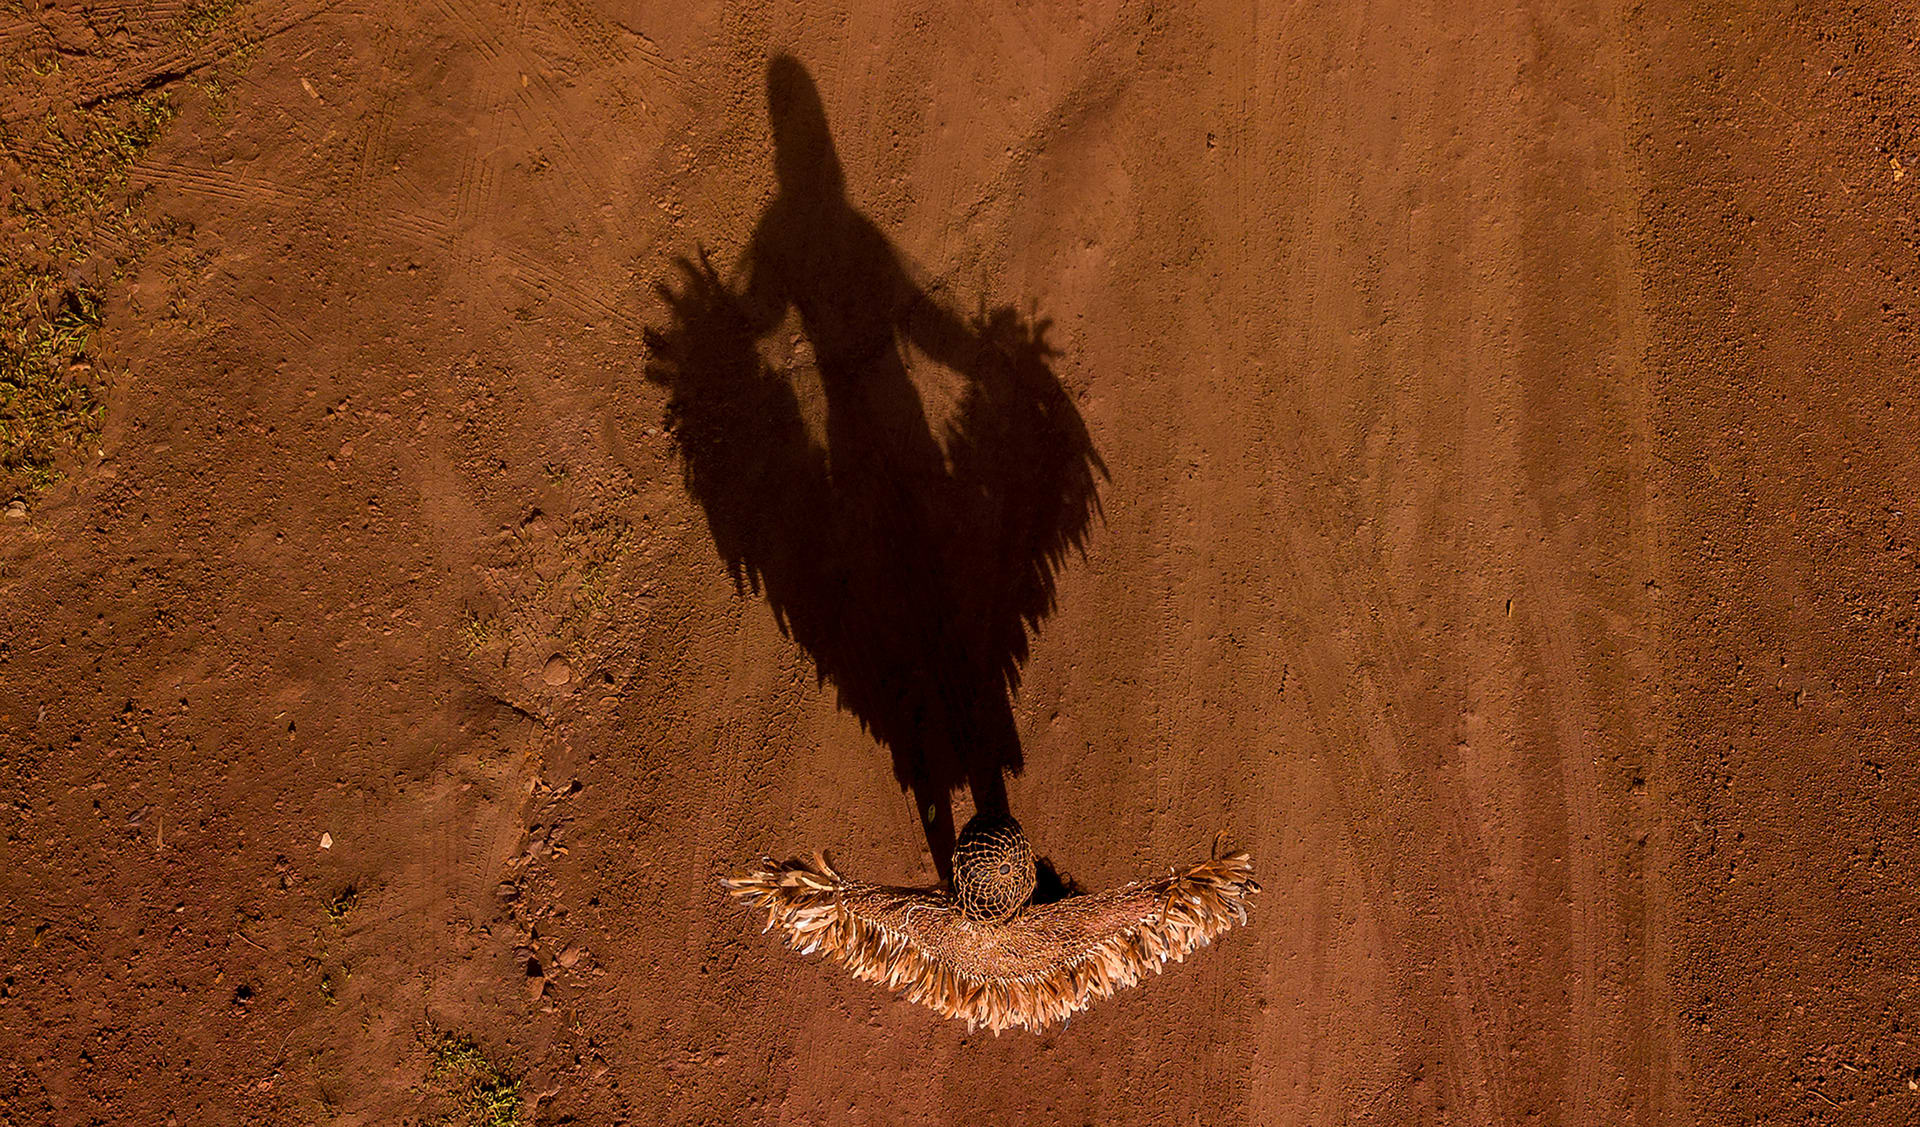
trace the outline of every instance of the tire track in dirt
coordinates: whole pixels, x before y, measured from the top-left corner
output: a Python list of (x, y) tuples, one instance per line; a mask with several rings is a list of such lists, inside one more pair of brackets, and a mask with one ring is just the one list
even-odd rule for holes
[[(244, 9), (226, 21), (207, 44), (190, 48), (172, 47), (113, 68), (107, 73), (52, 84), (53, 89), (0, 103), (0, 122), (11, 125), (36, 117), (60, 106), (88, 107), (113, 98), (160, 87), (218, 63), (238, 52), (272, 40), (346, 3), (348, 0), (324, 0), (299, 6), (295, 11), (263, 23), (254, 18), (257, 6)], [(245, 30), (235, 26), (245, 22)]]
[[(435, 7), (470, 33), (472, 40), (490, 66), (477, 109), (485, 119), (482, 141), (469, 154), (456, 196), (455, 227), (479, 229), (498, 195), (501, 171), (499, 162), (506, 109), (511, 109), (525, 136), (535, 144), (550, 143), (559, 159), (564, 190), (580, 204), (575, 212), (596, 218), (603, 228), (616, 222), (598, 206), (616, 194), (598, 170), (612, 161), (595, 143), (587, 152), (550, 108), (563, 100), (544, 72), (544, 63), (525, 42), (525, 31), (532, 9), (521, 3), (507, 13), (512, 38), (491, 33), (464, 0), (435, 0)], [(462, 269), (479, 269), (485, 256), (475, 249), (461, 255)], [(580, 297), (579, 292), (549, 276), (539, 280), (548, 289)], [(524, 256), (519, 256), (522, 276), (527, 273)]]
[(399, 237), (400, 241), (412, 243), (417, 246), (445, 248), (450, 246), (456, 238), (456, 231), (445, 222), (429, 214), (390, 208), (363, 208), (355, 201), (342, 201), (341, 207), (363, 227), (373, 232)]
[(197, 6), (192, 0), (155, 0), (151, 3), (104, 0), (102, 2), (89, 5), (81, 9), (82, 16), (90, 21), (104, 17), (122, 19), (129, 16), (145, 17), (143, 22), (154, 24), (175, 22), (190, 9)]
[(226, 298), (231, 305), (250, 309), (275, 328), (301, 349), (311, 351), (318, 343), (314, 336), (275, 310), (270, 302), (254, 293), (242, 291), (239, 286), (239, 280), (231, 275), (223, 275), (214, 282), (214, 289)]
[[(176, 164), (153, 163), (136, 166), (135, 179), (233, 203), (275, 205), (282, 209), (306, 209), (310, 213), (335, 215), (370, 233), (398, 237), (401, 241), (424, 247), (452, 248), (461, 240), (458, 227), (430, 215), (393, 208), (365, 208), (359, 199), (336, 199), (239, 173), (192, 168)], [(544, 299), (554, 300), (576, 318), (590, 324), (616, 324), (636, 332), (643, 326), (637, 313), (624, 310), (573, 283), (526, 252), (506, 245), (490, 249), (499, 275)], [(482, 258), (477, 252), (470, 255), (473, 262)]]
[[(666, 59), (644, 33), (608, 17), (578, 0), (545, 0), (543, 10), (558, 15), (572, 31), (576, 41), (588, 46), (593, 61), (604, 68), (636, 58), (648, 64), (677, 87), (684, 79), (681, 69)], [(631, 106), (632, 102), (625, 90), (617, 88), (615, 92), (623, 104)]]
[(477, 48), (487, 62), (499, 61), (505, 53), (499, 39), (489, 32), (484, 22), (479, 20), (469, 4), (462, 0), (431, 0), (431, 7), (468, 32), (470, 44)]
[(498, 185), (497, 155), (501, 146), (502, 117), (495, 108), (503, 84), (496, 75), (482, 84), (476, 109), (483, 122), (476, 140), (465, 149), (455, 190), (450, 224), (455, 240), (455, 268), (459, 274), (475, 274), (484, 262), (485, 254), (481, 246), (484, 232), (493, 214)]
[[(1319, 507), (1294, 525), (1326, 529), (1331, 547), (1316, 546), (1313, 555), (1291, 562), (1296, 575), (1335, 576), (1337, 594), (1304, 600), (1317, 605), (1334, 604), (1333, 621), (1364, 624), (1364, 632), (1338, 647), (1348, 664), (1311, 665), (1304, 672), (1325, 759), (1341, 775), (1342, 826), (1368, 887), (1365, 901), (1385, 922), (1399, 988), (1392, 1003), (1403, 1010), (1409, 1029), (1433, 1028), (1433, 1042), (1464, 1047), (1440, 1063), (1452, 1076), (1441, 1078), (1455, 1098), (1492, 1110), (1496, 1118), (1518, 1103), (1501, 1085), (1495, 1047), (1504, 1041), (1498, 1032), (1474, 1028), (1474, 1014), (1484, 1014), (1506, 995), (1498, 939), (1503, 933), (1486, 894), (1463, 876), (1485, 868), (1485, 848), (1459, 800), (1422, 782), (1424, 735), (1406, 719), (1414, 702), (1403, 687), (1420, 684), (1421, 661), (1384, 576), (1371, 558), (1345, 542), (1341, 533), (1360, 499), (1344, 496), (1345, 510)], [(1028, 131), (1034, 149), (1071, 131), (1071, 121), (1093, 117), (1102, 105), (1119, 104), (1123, 90), (1110, 79), (1103, 85), (1081, 84)], [(1222, 116), (1225, 171), (1221, 226), (1230, 233), (1246, 232), (1250, 214), (1241, 205), (1253, 180), (1230, 111)], [(1428, 999), (1447, 996), (1434, 978), (1414, 968), (1435, 948), (1451, 954), (1446, 964), (1459, 979), (1461, 1003), (1448, 1008)], [(1302, 455), (1294, 481), (1332, 482), (1344, 463), (1324, 441), (1316, 452)], [(1225, 322), (1237, 328), (1259, 322), (1253, 299), (1228, 286)], [(1249, 110), (1253, 63), (1242, 58), (1227, 85), (1232, 103)], [(1016, 162), (984, 198), (1031, 199), (1027, 184), (1003, 182), (1026, 172)], [(1228, 364), (1258, 354), (1259, 341), (1230, 338), (1222, 352)], [(1460, 859), (1461, 874), (1435, 874), (1415, 859), (1436, 855)], [(1133, 47), (1125, 30), (1108, 33), (1103, 48)], [(1366, 726), (1349, 728), (1336, 720), (1343, 715), (1375, 717)], [(1206, 568), (1183, 560), (1165, 565), (1174, 574)], [(1177, 763), (1185, 758), (1169, 748), (1167, 757)], [(1285, 444), (1287, 437), (1267, 435), (1268, 442)], [(1260, 417), (1259, 408), (1247, 405), (1248, 417)], [(1202, 531), (1184, 537), (1208, 541)], [(1445, 929), (1438, 942), (1429, 932)]]
[[(155, 0), (153, 4), (131, 3), (103, 3), (81, 9), (78, 14), (96, 36), (105, 41), (121, 31), (137, 34), (176, 31), (189, 7), (187, 0)], [(28, 18), (8, 21), (0, 25), (0, 48), (11, 48), (17, 40), (26, 40), (39, 35), (52, 42), (51, 30), (44, 21)]]
[(16, 49), (18, 45), (39, 35), (45, 34), (45, 27), (36, 21), (23, 19), (8, 21), (0, 26), (0, 48), (11, 50)]
[[(1628, 153), (1621, 12), (1605, 3), (1534, 7), (1521, 26), (1537, 58), (1587, 60), (1586, 65), (1533, 96), (1538, 141), (1529, 153), (1531, 214), (1525, 219), (1524, 244), (1560, 248), (1557, 260), (1535, 266), (1520, 309), (1531, 332), (1517, 341), (1522, 381), (1518, 413), (1534, 422), (1519, 452), (1533, 503), (1524, 526), (1544, 549), (1527, 553), (1519, 576), (1546, 675), (1537, 690), (1545, 704), (1541, 736), (1560, 748), (1571, 936), (1570, 1032), (1565, 1039), (1570, 1089), (1577, 1104), (1625, 1117), (1662, 1115), (1660, 1104), (1628, 1095), (1653, 1090), (1660, 1048), (1639, 1007), (1646, 999), (1645, 939), (1628, 921), (1646, 893), (1630, 855), (1635, 829), (1629, 782), (1640, 771), (1648, 717), (1631, 691), (1650, 606), (1639, 578), (1653, 573), (1645, 457), (1653, 440), (1636, 298), (1643, 282), (1630, 252), (1637, 199)], [(1558, 341), (1593, 335), (1589, 352), (1599, 373), (1586, 387), (1562, 374)], [(1577, 436), (1553, 435), (1552, 421), (1576, 410), (1587, 418)], [(1579, 560), (1602, 561), (1583, 571)]]
[(347, 218), (361, 228), (375, 234), (401, 235), (405, 241), (425, 246), (445, 244), (452, 236), (448, 224), (430, 215), (388, 207), (367, 209), (355, 198), (340, 198), (334, 193), (313, 192), (238, 172), (191, 167), (171, 162), (147, 162), (134, 166), (130, 173), (135, 182), (167, 187), (178, 191), (234, 203), (271, 206), (293, 213), (305, 212)]
[[(1301, 680), (1323, 764), (1371, 909), (1387, 922), (1388, 963), (1398, 983), (1394, 1001), (1410, 1030), (1432, 1029), (1427, 1043), (1443, 1047), (1441, 1083), (1454, 1099), (1471, 1107), (1476, 1121), (1509, 1122), (1510, 1101), (1496, 1069), (1471, 1047), (1506, 1040), (1488, 1028), (1505, 1029), (1507, 985), (1501, 981), (1490, 916), (1470, 875), (1485, 866), (1485, 853), (1470, 820), (1432, 792), (1424, 767), (1406, 756), (1423, 742), (1403, 721), (1410, 703), (1384, 687), (1411, 684), (1407, 641), (1388, 587), (1369, 557), (1342, 542), (1338, 530), (1349, 522), (1330, 504), (1311, 499), (1329, 489), (1308, 489), (1295, 494), (1304, 514), (1299, 526), (1323, 531), (1323, 543), (1282, 542), (1288, 571), (1304, 578), (1306, 588), (1327, 584), (1311, 601), (1336, 608), (1332, 617), (1358, 630), (1352, 641), (1334, 640), (1325, 663), (1307, 654)], [(1446, 970), (1459, 978), (1458, 1002), (1444, 1005), (1448, 992), (1419, 969), (1427, 949), (1449, 953)], [(1323, 443), (1316, 451), (1303, 451), (1295, 478), (1328, 487), (1335, 475), (1305, 470), (1306, 465), (1340, 465)], [(1430, 872), (1428, 865), (1449, 861), (1449, 872)], [(1373, 719), (1358, 727), (1341, 718), (1365, 716)]]
[[(381, 48), (377, 55), (381, 78), (368, 91), (370, 96), (358, 103), (359, 108), (348, 135), (358, 135), (359, 143), (354, 147), (341, 195), (350, 199), (362, 193), (378, 191), (379, 184), (391, 185), (411, 201), (415, 218), (426, 221), (435, 212), (444, 211), (444, 201), (430, 198), (413, 177), (402, 171), (394, 160), (397, 153), (392, 143), (393, 125), (402, 89), (392, 76), (406, 73), (406, 37), (398, 33), (381, 36)], [(430, 219), (436, 240), (445, 236), (445, 222), (439, 218)]]
[[(1392, 757), (1372, 747), (1377, 738), (1339, 723), (1340, 716), (1405, 716), (1405, 702), (1357, 698), (1355, 677), (1340, 662), (1378, 653), (1394, 663), (1394, 671), (1365, 678), (1366, 685), (1402, 685), (1410, 649), (1393, 603), (1382, 603), (1383, 574), (1351, 557), (1320, 558), (1326, 546), (1351, 540), (1330, 507), (1305, 520), (1283, 500), (1336, 480), (1331, 448), (1301, 454), (1295, 469), (1261, 467), (1265, 498), (1257, 524), (1282, 530), (1273, 579), (1280, 602), (1320, 607), (1304, 576), (1343, 576), (1364, 586), (1328, 616), (1334, 622), (1376, 622), (1371, 613), (1389, 616), (1371, 640), (1348, 637), (1326, 663), (1289, 645), (1276, 659), (1278, 704), (1301, 719), (1272, 755), (1292, 757), (1313, 797), (1303, 800), (1278, 778), (1243, 797), (1259, 811), (1255, 840), (1269, 842), (1274, 890), (1292, 898), (1307, 890), (1306, 914), (1277, 923), (1257, 978), (1264, 999), (1291, 998), (1305, 1010), (1277, 1022), (1270, 1007), (1250, 1015), (1249, 1040), (1261, 1045), (1261, 1066), (1243, 1086), (1249, 1105), (1286, 1122), (1410, 1121), (1419, 1115), (1407, 1102), (1407, 1078), (1475, 1092), (1475, 1071), (1450, 1061), (1435, 1069), (1423, 1053), (1423, 1038), (1447, 1021), (1426, 998), (1432, 979), (1419, 877), (1410, 877), (1402, 843), (1417, 840), (1430, 856), (1476, 843), (1475, 830), (1461, 803), (1398, 827), (1419, 799), (1402, 799)], [(1296, 45), (1287, 37), (1303, 6), (1297, 2), (1282, 12), (1255, 12), (1214, 29), (1207, 58), (1224, 61), (1220, 77), (1207, 76), (1210, 101), (1230, 108), (1208, 118), (1195, 187), (1221, 238), (1249, 261), (1283, 263), (1293, 254), (1272, 204), (1293, 194), (1273, 181), (1275, 161), (1286, 160), (1280, 116)], [(1275, 331), (1273, 278), (1260, 271), (1228, 270), (1217, 280), (1222, 364), (1251, 370), (1251, 386), (1272, 389), (1289, 381), (1272, 363), (1289, 348)], [(1343, 1005), (1373, 972), (1381, 976), (1373, 1007), (1388, 1026), (1356, 1044), (1317, 1034), (1362, 1019)], [(1241, 409), (1254, 428), (1247, 449), (1289, 449), (1295, 436), (1266, 420), (1287, 419), (1283, 396), (1272, 394)], [(1452, 947), (1487, 950), (1488, 919), (1470, 899)], [(1293, 634), (1321, 635), (1315, 626), (1280, 624), (1275, 641)], [(1478, 970), (1469, 979), (1475, 998), (1495, 989)], [(1320, 834), (1343, 846), (1329, 853), (1308, 847)], [(1325, 469), (1325, 478), (1301, 478), (1309, 464)], [(1372, 1066), (1355, 1067), (1345, 1055), (1358, 1051)], [(1395, 730), (1391, 744), (1406, 747), (1409, 732)], [(1283, 824), (1287, 815), (1308, 817), (1306, 827)], [(1220, 535), (1249, 525), (1242, 517)], [(1299, 962), (1278, 962), (1282, 949)]]
[[(560, 304), (579, 319), (638, 328), (637, 318), (545, 267), (527, 253), (510, 247), (484, 247), (481, 233), (490, 227), (501, 184), (500, 153), (504, 150), (505, 108), (511, 106), (523, 121), (530, 108), (571, 156), (569, 183), (582, 203), (595, 199), (580, 187), (582, 180), (593, 180), (588, 164), (555, 121), (524, 88), (509, 102), (504, 75), (495, 67), (474, 106), (484, 123), (480, 138), (467, 150), (458, 179), (450, 222), (431, 215), (425, 194), (406, 176), (379, 176), (396, 182), (422, 206), (419, 210), (362, 206), (360, 199), (375, 173), (376, 151), (391, 130), (392, 96), (374, 99), (348, 172), (343, 191), (324, 193), (295, 188), (243, 173), (193, 168), (175, 163), (150, 162), (136, 167), (136, 176), (149, 183), (230, 202), (344, 213), (363, 229), (422, 246), (451, 247), (457, 271), (470, 274), (490, 267), (512, 283)], [(437, 0), (433, 6), (470, 33), (470, 42), (490, 61), (515, 62), (502, 40), (455, 0)], [(553, 87), (541, 79), (539, 89), (554, 97)], [(530, 10), (523, 6), (517, 13), (523, 20)]]
[(587, 322), (612, 322), (638, 332), (643, 323), (635, 315), (622, 310), (568, 281), (524, 251), (509, 247), (498, 247), (494, 252), (507, 263), (502, 272), (511, 280), (544, 297), (555, 298), (574, 315)]
[(171, 162), (150, 161), (136, 164), (130, 172), (136, 182), (165, 186), (189, 193), (237, 203), (265, 203), (287, 208), (312, 206), (322, 198), (320, 194), (292, 187), (243, 173), (193, 167)]
[[(1513, 929), (1497, 909), (1489, 848), (1471, 797), (1437, 769), (1446, 735), (1426, 730), (1425, 719), (1446, 709), (1456, 678), (1435, 681), (1434, 671), (1459, 668), (1443, 654), (1428, 653), (1424, 605), (1461, 598), (1443, 589), (1430, 595), (1403, 569), (1388, 574), (1397, 504), (1424, 522), (1457, 520), (1443, 498), (1398, 497), (1389, 450), (1419, 452), (1445, 435), (1422, 435), (1429, 428), (1418, 401), (1398, 408), (1408, 389), (1365, 362), (1338, 394), (1364, 444), (1345, 449), (1304, 409), (1267, 443), (1278, 452), (1294, 515), (1282, 521), (1304, 531), (1284, 540), (1288, 569), (1311, 594), (1301, 601), (1334, 627), (1323, 657), (1316, 648), (1302, 655), (1302, 684), (1331, 792), (1336, 796), (1370, 910), (1382, 918), (1394, 996), (1389, 1003), (1403, 1012), (1405, 1068), (1438, 1084), (1446, 1103), (1489, 1121), (1507, 1121), (1519, 1110), (1506, 1052), (1521, 1026), (1508, 1000), (1526, 996), (1503, 948)], [(1413, 132), (1426, 120), (1424, 108), (1400, 110)], [(1445, 527), (1425, 530), (1420, 542), (1447, 544)], [(1364, 53), (1358, 38), (1336, 48), (1342, 55)], [(1367, 33), (1355, 24), (1337, 33), (1357, 38)], [(1366, 309), (1355, 318), (1365, 323), (1378, 310)], [(1257, 356), (1260, 341), (1240, 346)]]
[[(1461, 277), (1481, 308), (1470, 316), (1487, 326), (1511, 323), (1523, 314), (1490, 278), (1531, 274), (1531, 262), (1501, 247), (1503, 200), (1477, 201), (1485, 267), (1467, 273), (1434, 246), (1460, 245), (1451, 232), (1422, 229), (1422, 206), (1474, 188), (1470, 175), (1433, 167), (1431, 129), (1474, 117), (1460, 99), (1480, 85), (1500, 89), (1507, 27), (1485, 27), (1481, 73), (1400, 72), (1358, 19), (1326, 41), (1326, 56), (1291, 59), (1302, 74), (1327, 73), (1335, 60), (1371, 59), (1405, 83), (1383, 151), (1366, 148), (1364, 124), (1340, 123), (1355, 148), (1331, 150), (1345, 159), (1421, 169), (1434, 201), (1415, 189), (1379, 189), (1360, 175), (1363, 204), (1325, 205), (1327, 229), (1303, 233), (1302, 243), (1328, 239), (1343, 255), (1320, 258), (1317, 268), (1340, 270), (1347, 245), (1374, 235), (1359, 205), (1390, 216), (1377, 233), (1407, 240), (1375, 251), (1403, 273), (1378, 281), (1374, 262), (1352, 263), (1399, 308), (1370, 293), (1355, 321), (1420, 357), (1462, 352), (1479, 357), (1471, 383), (1454, 382), (1470, 410), (1419, 392), (1427, 384), (1405, 375), (1372, 376), (1378, 386), (1349, 387), (1369, 366), (1311, 386), (1343, 404), (1366, 449), (1343, 450), (1318, 426), (1268, 437), (1276, 449), (1299, 448), (1285, 477), (1310, 498), (1295, 525), (1323, 529), (1325, 539), (1293, 537), (1291, 571), (1331, 585), (1303, 602), (1336, 607), (1329, 620), (1358, 628), (1332, 641), (1333, 659), (1302, 659), (1326, 761), (1339, 770), (1341, 800), (1369, 888), (1366, 900), (1386, 918), (1401, 1005), (1411, 1002), (1408, 1051), (1439, 1050), (1449, 1107), (1494, 1121), (1511, 1119), (1539, 1100), (1592, 1103), (1603, 1071), (1578, 1058), (1589, 1011), (1555, 1002), (1563, 971), (1596, 982), (1596, 966), (1621, 967), (1621, 953), (1602, 942), (1610, 893), (1602, 871), (1555, 876), (1534, 887), (1511, 867), (1517, 853), (1606, 850), (1605, 797), (1583, 758), (1594, 753), (1589, 655), (1535, 641), (1592, 626), (1575, 619), (1551, 553), (1519, 575), (1513, 638), (1487, 677), (1472, 673), (1475, 652), (1456, 633), (1501, 628), (1484, 610), (1502, 576), (1478, 574), (1481, 555), (1451, 559), (1456, 547), (1473, 547), (1492, 561), (1535, 556), (1525, 510), (1481, 486), (1461, 525), (1460, 504), (1443, 493), (1405, 499), (1400, 494), (1425, 482), (1518, 477), (1517, 445), (1500, 427), (1455, 433), (1452, 422), (1515, 417), (1511, 393), (1484, 394), (1521, 361), (1504, 339), (1425, 325), (1415, 279), (1430, 287)], [(1490, 708), (1494, 723), (1464, 751), (1465, 776), (1435, 723)], [(1401, 562), (1384, 571), (1346, 530), (1356, 526), (1392, 549), (1391, 531), (1410, 509), (1414, 526)], [(1568, 940), (1584, 949), (1571, 958), (1516, 949), (1515, 939), (1562, 926), (1561, 911), (1573, 913)], [(1415, 24), (1402, 34), (1439, 44), (1459, 30)], [(1520, 526), (1476, 547), (1474, 529), (1516, 520)], [(1451, 586), (1422, 576), (1466, 567), (1473, 578)], [(1506, 709), (1499, 698), (1517, 690), (1540, 708)], [(1253, 247), (1254, 261), (1287, 256), (1295, 246)], [(1544, 724), (1542, 745), (1506, 745)], [(1251, 357), (1282, 343), (1253, 339), (1245, 347)], [(1584, 309), (1558, 318), (1590, 329)], [(1350, 84), (1338, 88), (1343, 109), (1359, 94)], [(1350, 728), (1328, 720), (1348, 715), (1369, 718)], [(1325, 144), (1317, 130), (1300, 129), (1305, 142)], [(1420, 1012), (1439, 1018), (1423, 1036)], [(1362, 672), (1348, 685), (1343, 660)], [(1332, 171), (1336, 198), (1345, 168)]]
[[(1067, 71), (1074, 75), (1063, 91), (1035, 109), (996, 165), (969, 183), (971, 190), (967, 198), (954, 197), (949, 208), (941, 260), (924, 268), (933, 278), (950, 278), (954, 263), (992, 256), (991, 247), (1006, 248), (1019, 219), (1018, 210), (1007, 205), (1022, 198), (1020, 191), (1036, 173), (1039, 158), (1055, 143), (1091, 126), (1122, 101), (1134, 80), (1128, 67), (1119, 61), (1122, 54), (1139, 54), (1152, 30), (1149, 10), (1128, 5), (1085, 34), (1086, 44), (1076, 50)], [(903, 50), (908, 50), (917, 31), (903, 33)]]
[[(566, 189), (581, 200), (583, 213), (600, 216), (597, 204), (615, 195), (599, 169), (612, 163), (599, 143), (589, 137), (585, 153), (575, 135), (555, 114), (552, 108), (565, 102), (547, 74), (547, 60), (531, 43), (531, 6), (521, 3), (511, 11), (512, 41), (500, 40), (499, 51), (519, 70), (520, 84), (514, 91), (515, 111), (531, 141), (551, 141), (570, 176), (565, 181)], [(579, 19), (569, 17), (565, 22), (574, 33), (570, 38), (574, 47), (586, 46), (590, 62), (606, 70), (623, 61), (625, 55), (615, 52), (605, 34), (594, 35)], [(564, 16), (578, 16), (574, 8), (562, 7)], [(622, 95), (619, 100), (631, 110), (633, 104)]]
[(452, 203), (451, 227), (454, 233), (452, 263), (455, 280), (481, 272), (486, 256), (478, 241), (493, 212), (493, 201), (499, 181), (495, 161), (501, 145), (502, 116), (499, 111), (505, 83), (499, 64), (505, 53), (499, 40), (463, 0), (434, 0), (432, 6), (467, 34), (467, 44), (476, 49), (482, 60), (466, 119), (479, 118), (478, 136), (463, 151)]
[[(389, 147), (395, 98), (392, 93), (378, 92), (368, 103), (360, 118), (359, 140), (348, 176), (348, 192), (360, 192), (375, 178), (377, 161), (384, 160)], [(425, 203), (423, 195), (408, 177), (394, 177), (395, 181), (412, 195), (416, 204)]]
[[(531, 114), (544, 129), (529, 128), (527, 133), (536, 138), (545, 137), (552, 140), (572, 173), (567, 182), (568, 190), (588, 204), (612, 198), (612, 190), (597, 169), (608, 161), (595, 145), (594, 160), (590, 161), (584, 157), (567, 129), (562, 126), (543, 102), (532, 95), (530, 86), (538, 87), (546, 96), (546, 103), (559, 101), (552, 85), (536, 70), (527, 72), (530, 81), (515, 91), (516, 111), (525, 125), (525, 114)], [(590, 214), (600, 215), (598, 208), (588, 208)], [(590, 191), (583, 191), (580, 185), (584, 183)]]

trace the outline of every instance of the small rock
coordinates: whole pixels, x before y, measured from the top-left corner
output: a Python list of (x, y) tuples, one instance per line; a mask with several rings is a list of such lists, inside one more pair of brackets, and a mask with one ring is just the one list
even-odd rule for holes
[(581, 953), (579, 947), (571, 946), (564, 950), (558, 955), (556, 960), (559, 966), (570, 969), (578, 962)]
[(323, 832), (320, 838), (319, 847), (324, 850), (330, 849), (333, 843), (330, 833)]
[(8, 519), (17, 520), (24, 520), (28, 514), (28, 510), (24, 500), (16, 499), (9, 503), (6, 509), (6, 515)]
[(570, 666), (563, 656), (555, 654), (546, 664), (543, 673), (544, 680), (547, 685), (557, 687), (571, 682), (573, 674)]

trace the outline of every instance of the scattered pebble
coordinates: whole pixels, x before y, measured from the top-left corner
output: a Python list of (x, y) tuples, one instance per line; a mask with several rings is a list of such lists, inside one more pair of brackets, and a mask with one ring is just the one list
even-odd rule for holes
[(562, 655), (554, 655), (546, 664), (543, 675), (546, 685), (558, 687), (569, 683), (572, 679), (573, 674), (570, 665)]
[(319, 844), (321, 849), (330, 849), (333, 843), (330, 833), (323, 832), (320, 838)]

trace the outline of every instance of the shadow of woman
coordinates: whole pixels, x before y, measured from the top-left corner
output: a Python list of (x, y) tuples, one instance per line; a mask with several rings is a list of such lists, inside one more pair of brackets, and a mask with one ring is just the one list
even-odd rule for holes
[[(913, 281), (884, 234), (850, 203), (819, 94), (802, 64), (782, 55), (770, 63), (766, 85), (779, 186), (729, 284), (702, 253), (677, 260), (681, 283), (660, 289), (669, 323), (646, 332), (648, 379), (668, 389), (667, 424), (681, 457), (686, 488), (703, 509), (717, 548), (738, 588), (765, 596), (783, 632), (806, 650), (843, 707), (892, 753), (896, 780), (912, 793), (934, 860), (947, 878), (954, 839), (951, 795), (964, 784), (981, 812), (1006, 813), (1004, 775), (1023, 766), (1011, 704), (1032, 633), (1055, 608), (1055, 576), (1069, 550), (1082, 551), (1106, 473), (1077, 411), (1051, 367), (1046, 323), (1002, 307), (963, 319)], [(792, 374), (769, 366), (758, 350), (792, 312), (809, 344), (824, 406), (823, 442), (813, 437)], [(908, 369), (907, 344), (959, 376), (964, 387), (943, 433), (936, 435)]]

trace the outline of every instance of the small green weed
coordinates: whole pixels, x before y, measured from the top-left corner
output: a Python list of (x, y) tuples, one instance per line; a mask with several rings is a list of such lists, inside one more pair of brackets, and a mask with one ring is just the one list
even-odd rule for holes
[(181, 17), (181, 30), (185, 39), (191, 43), (200, 43), (210, 39), (224, 22), (242, 7), (244, 0), (203, 0), (186, 8)]
[(341, 924), (357, 904), (358, 890), (354, 885), (348, 885), (328, 902), (325, 909), (328, 919), (335, 924)]
[(505, 1073), (485, 1055), (471, 1038), (442, 1033), (429, 1044), (432, 1057), (429, 1080), (447, 1092), (455, 1103), (455, 1110), (443, 1122), (470, 1127), (519, 1127), (522, 1121), (522, 1081)]
[(500, 625), (499, 620), (491, 616), (481, 616), (469, 611), (463, 620), (462, 629), (462, 638), (467, 656), (472, 657), (484, 651), (499, 633)]
[[(249, 37), (222, 52), (217, 59), (194, 73), (186, 82), (206, 95), (211, 116), (216, 120), (223, 119), (227, 106), (226, 99), (251, 63), (259, 47), (259, 41)], [(187, 9), (178, 19), (178, 34), (187, 45), (197, 47), (211, 42), (224, 24), (242, 7), (243, 0), (204, 0)]]

